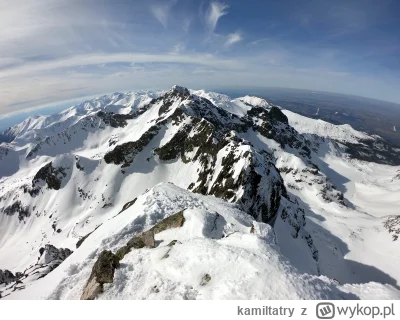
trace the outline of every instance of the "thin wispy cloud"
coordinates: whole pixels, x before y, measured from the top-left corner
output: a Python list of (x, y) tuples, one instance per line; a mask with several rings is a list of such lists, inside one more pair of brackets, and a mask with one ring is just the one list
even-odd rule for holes
[(268, 41), (268, 38), (263, 38), (250, 42), (251, 45), (256, 45), (261, 43), (265, 41)]
[(221, 17), (228, 14), (227, 10), (229, 7), (229, 5), (223, 3), (217, 2), (211, 2), (206, 14), (206, 22), (207, 28), (210, 33), (214, 32), (218, 22)]
[(82, 96), (143, 88), (166, 88), (176, 82), (195, 88), (207, 88), (250, 86), (260, 82), (264, 85), (310, 89), (350, 93), (400, 102), (399, 83), (400, 21), (396, 14), (400, 9), (400, 2), (383, 0), (378, 2), (359, 0), (311, 0), (303, 7), (296, 6), (298, 0), (287, 0), (270, 7), (265, 1), (255, 1), (250, 7), (246, 1), (172, 1), (150, 0), (144, 4), (142, 0), (119, 1), (103, 0), (101, 5), (95, 0), (20, 0), (0, 2), (0, 115)]
[(179, 54), (184, 52), (186, 47), (185, 44), (181, 43), (177, 43), (179, 44), (174, 45), (170, 53), (173, 54)]
[(187, 17), (183, 20), (182, 25), (182, 29), (185, 33), (189, 32), (190, 26), (192, 22), (192, 18), (191, 17)]
[[(48, 72), (53, 70), (84, 66), (98, 66), (109, 63), (169, 63), (194, 64), (212, 66), (228, 66), (231, 68), (235, 68), (236, 62), (232, 59), (220, 59), (211, 54), (182, 54), (178, 55), (164, 54), (122, 53), (115, 54), (94, 54), (74, 56), (69, 58), (50, 61), (27, 63), (21, 66), (12, 69), (0, 70), (0, 79), (5, 79), (14, 76), (32, 75), (32, 74)], [(178, 45), (177, 49), (182, 49), (184, 46)]]
[(242, 35), (238, 32), (234, 32), (234, 33), (229, 34), (225, 43), (226, 46), (230, 46), (242, 40), (243, 39)]
[(157, 20), (162, 24), (164, 28), (167, 28), (171, 9), (177, 2), (177, 0), (171, 0), (173, 1), (168, 1), (161, 3), (156, 4), (152, 4), (150, 8), (152, 13)]

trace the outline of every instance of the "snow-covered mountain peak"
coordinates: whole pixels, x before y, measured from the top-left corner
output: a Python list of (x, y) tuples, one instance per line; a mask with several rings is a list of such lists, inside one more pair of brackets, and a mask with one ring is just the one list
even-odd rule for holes
[(270, 104), (264, 99), (258, 97), (245, 95), (247, 96), (236, 99), (242, 102), (251, 106), (255, 106), (262, 107), (268, 109), (270, 108)]
[(177, 85), (174, 85), (170, 90), (169, 92), (175, 92), (185, 95), (190, 95), (190, 91), (185, 87)]

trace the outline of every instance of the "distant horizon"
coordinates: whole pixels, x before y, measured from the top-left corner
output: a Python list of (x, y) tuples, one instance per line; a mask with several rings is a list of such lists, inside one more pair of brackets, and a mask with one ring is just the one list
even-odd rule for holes
[(250, 1), (230, 0), (226, 2), (218, 0), (149, 0), (145, 2), (137, 0), (72, 1), (54, 0), (21, 0), (0, 4), (0, 24), (2, 32), (0, 36), (0, 115), (8, 115), (36, 107), (56, 105), (81, 97), (94, 96), (104, 92), (125, 91), (131, 88), (167, 88), (176, 83), (184, 83), (187, 87), (221, 90), (245, 90), (253, 86), (291, 88), (353, 95), (400, 104), (400, 38), (399, 1), (386, 0), (378, 1), (352, 0), (313, 0), (300, 3), (296, 0), (276, 1)]
[[(125, 94), (131, 92), (135, 92), (143, 90), (151, 90), (158, 91), (167, 90), (172, 87), (161, 89), (136, 89), (124, 91), (116, 91), (77, 98), (66, 101), (61, 101), (59, 104), (34, 107), (14, 113), (11, 113), (7, 115), (0, 115), (0, 134), (9, 128), (24, 121), (25, 120), (30, 117), (51, 115), (62, 111), (82, 103), (99, 97), (106, 96), (116, 93), (120, 93)], [(268, 101), (268, 97), (262, 96), (268, 93), (262, 93), (263, 90), (300, 91), (302, 92), (346, 96), (354, 99), (359, 98), (374, 101), (378, 103), (385, 103), (393, 105), (394, 108), (398, 107), (400, 112), (400, 103), (363, 96), (343, 93), (319, 90), (279, 87), (250, 87), (242, 89), (236, 88), (203, 90), (225, 94), (234, 98), (244, 95), (254, 95), (262, 97)], [(195, 88), (187, 87), (188, 89), (197, 90), (202, 90), (202, 88)], [(245, 91), (250, 90), (259, 91), (253, 93)], [(41, 111), (46, 110), (44, 113)]]

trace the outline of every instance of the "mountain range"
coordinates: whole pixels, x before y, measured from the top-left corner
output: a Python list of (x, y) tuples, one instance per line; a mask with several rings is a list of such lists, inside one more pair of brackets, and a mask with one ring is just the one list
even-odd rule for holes
[(141, 91), (108, 95), (84, 102), (54, 115), (31, 117), (5, 131), (0, 149), (0, 297), (7, 299), (400, 299), (400, 282), (398, 236), (400, 232), (400, 150), (379, 136), (356, 131), (349, 125), (336, 125), (320, 120), (305, 117), (253, 96), (232, 99), (227, 95), (175, 86), (167, 91)]

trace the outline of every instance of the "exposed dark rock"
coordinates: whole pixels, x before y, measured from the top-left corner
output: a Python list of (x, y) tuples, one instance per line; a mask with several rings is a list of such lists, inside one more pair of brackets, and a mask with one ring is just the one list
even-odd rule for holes
[(57, 248), (54, 246), (50, 244), (46, 244), (45, 247), (39, 250), (40, 256), (39, 258), (43, 264), (48, 264), (52, 263), (52, 264), (57, 266), (63, 261), (70, 255), (73, 253), (70, 249), (66, 248)]
[(157, 101), (163, 101), (163, 102), (159, 110), (159, 116), (161, 116), (169, 111), (170, 111), (171, 106), (178, 100), (182, 101), (188, 98), (189, 98), (190, 94), (189, 90), (187, 88), (179, 86), (175, 86), (170, 90), (163, 96), (157, 99)]
[(66, 175), (65, 168), (59, 167), (55, 168), (52, 166), (52, 162), (50, 162), (39, 170), (34, 177), (33, 181), (32, 182), (32, 188), (35, 189), (41, 188), (38, 185), (40, 181), (45, 181), (49, 189), (59, 190), (61, 186), (62, 179), (66, 177)]
[(393, 241), (397, 241), (400, 235), (400, 215), (395, 215), (397, 216), (391, 216), (387, 217), (385, 221), (383, 223), (384, 227), (387, 229), (390, 234), (392, 234)]
[(0, 268), (0, 284), (6, 284), (6, 285), (13, 282), (17, 280), (18, 277), (11, 272), (12, 271), (6, 270), (1, 270)]
[(11, 289), (13, 291), (19, 290), (23, 290), (26, 285), (25, 281), (34, 281), (38, 279), (42, 278), (46, 276), (56, 268), (73, 252), (69, 249), (57, 248), (49, 244), (46, 244), (45, 247), (40, 248), (39, 251), (40, 256), (38, 257), (38, 261), (34, 264), (25, 269), (23, 272), (16, 272), (14, 276), (10, 271), (6, 270), (0, 270), (0, 284), (4, 283), (9, 285), (7, 289), (9, 293)]
[(360, 140), (359, 143), (342, 142), (346, 148), (346, 152), (353, 158), (369, 162), (373, 162), (381, 164), (392, 165), (396, 166), (400, 164), (400, 153), (399, 148), (388, 142), (376, 136), (375, 139), (367, 140)]
[(288, 120), (287, 116), (277, 107), (276, 106), (272, 106), (268, 114), (270, 120), (272, 121), (276, 121), (281, 122), (287, 124), (289, 123)]
[(107, 153), (104, 157), (106, 163), (113, 163), (117, 165), (122, 164), (122, 168), (127, 167), (133, 162), (136, 155), (143, 150), (154, 137), (159, 133), (160, 127), (158, 126), (152, 126), (149, 130), (140, 137), (139, 140), (132, 142), (128, 142), (117, 146), (111, 151)]
[(133, 119), (133, 115), (129, 114), (117, 114), (110, 112), (99, 111), (97, 114), (98, 118), (99, 117), (103, 120), (105, 124), (114, 128), (123, 127), (127, 126), (127, 121), (125, 120)]
[(134, 204), (135, 204), (135, 203), (137, 199), (136, 197), (135, 199), (132, 199), (134, 200), (128, 202), (125, 204), (124, 205), (121, 211), (119, 212), (123, 212), (124, 211)]
[(118, 249), (116, 253), (115, 254), (119, 260), (122, 260), (126, 254), (130, 252), (131, 249), (132, 248), (127, 245), (125, 246), (124, 246)]
[(205, 274), (202, 278), (200, 282), (200, 285), (203, 286), (207, 285), (211, 280), (211, 276), (209, 274)]
[(30, 216), (30, 212), (29, 207), (25, 206), (24, 207), (20, 201), (15, 201), (13, 204), (3, 209), (3, 213), (7, 215), (11, 216), (17, 213), (18, 213), (18, 217), (19, 221), (23, 221), (26, 218)]
[(110, 251), (104, 250), (99, 256), (97, 260), (92, 269), (92, 272), (81, 296), (81, 300), (92, 300), (96, 298), (100, 294), (103, 292), (103, 283), (113, 283), (115, 269), (119, 268), (119, 258)]
[(167, 245), (170, 247), (174, 246), (178, 241), (177, 240), (173, 240)]
[(180, 211), (164, 219), (156, 224), (151, 230), (156, 234), (169, 229), (182, 227), (185, 221), (185, 219), (183, 213), (185, 211)]
[(79, 248), (82, 244), (94, 231), (98, 229), (101, 225), (98, 226), (92, 231), (84, 236), (80, 239), (78, 241), (76, 244), (76, 248)]
[[(154, 248), (155, 246), (154, 234), (156, 234), (169, 229), (181, 227), (184, 223), (185, 220), (183, 214), (183, 210), (175, 214), (168, 217), (157, 223), (154, 227), (147, 231), (136, 235), (131, 238), (126, 245), (117, 250), (116, 255), (120, 261), (122, 260), (126, 254), (130, 252), (131, 249), (140, 249), (146, 247), (150, 248)], [(171, 244), (172, 242), (170, 244), (171, 246), (176, 243)]]
[(294, 213), (292, 208), (283, 208), (281, 214), (281, 219), (285, 222), (286, 222), (293, 228), (291, 234), (293, 238), (297, 238), (299, 234), (300, 229), (306, 225), (305, 217), (305, 213), (304, 210), (298, 207)]
[(84, 171), (84, 167), (80, 164), (79, 157), (77, 156), (75, 156), (76, 163), (74, 164), (76, 164), (76, 168), (81, 171)]
[(134, 236), (131, 240), (128, 241), (127, 246), (130, 248), (139, 249), (145, 247), (154, 248), (155, 246), (154, 233), (153, 229), (150, 229), (150, 230)]

